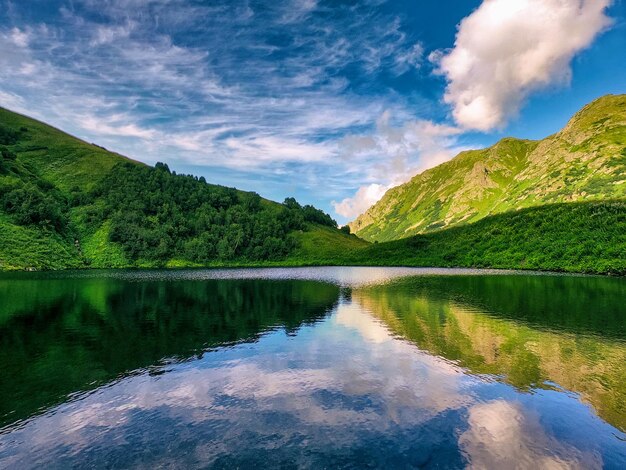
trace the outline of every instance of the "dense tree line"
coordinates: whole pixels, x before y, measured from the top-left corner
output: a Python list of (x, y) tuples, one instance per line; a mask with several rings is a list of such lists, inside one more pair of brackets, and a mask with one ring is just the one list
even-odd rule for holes
[(0, 125), (0, 145), (12, 145), (18, 142), (23, 134), (27, 132), (28, 128), (22, 127), (18, 130), (13, 129), (2, 125)]
[(154, 168), (127, 162), (120, 163), (90, 191), (75, 187), (69, 191), (61, 191), (16, 156), (13, 150), (27, 135), (28, 128), (12, 129), (0, 125), (0, 210), (11, 218), (14, 223), (54, 231), (73, 243), (75, 238), (94, 232), (108, 222), (110, 227), (110, 241), (119, 244), (130, 261), (163, 261), (179, 259), (202, 263), (218, 260), (232, 260), (236, 259), (256, 261), (278, 259), (287, 255), (296, 245), (294, 231), (305, 230), (309, 223), (337, 227), (336, 222), (328, 215), (310, 205), (301, 206), (294, 198), (287, 198), (282, 205), (264, 200), (257, 194), (209, 184), (202, 178), (178, 174), (170, 171), (166, 164), (158, 163)]
[[(292, 231), (305, 229), (306, 223), (314, 223), (336, 227), (336, 222), (329, 216), (311, 206), (301, 206), (291, 197), (281, 205), (264, 201), (257, 193), (247, 193), (224, 187), (207, 184), (204, 178), (174, 174), (164, 163), (158, 163), (154, 169), (130, 163), (121, 163), (91, 193), (92, 205), (90, 210), (93, 222), (111, 221), (111, 240), (120, 244), (130, 259), (163, 260), (181, 258), (201, 263), (213, 260), (230, 260), (235, 259), (266, 260), (284, 257), (295, 247)], [(79, 200), (77, 204), (88, 202)]]
[[(60, 233), (66, 233), (68, 226), (68, 204), (63, 195), (50, 183), (43, 179), (39, 178), (18, 162), (15, 154), (5, 146), (0, 145), (0, 175), (8, 176), (0, 187), (0, 208), (6, 213), (11, 216), (16, 223), (22, 225), (35, 225), (54, 230)], [(12, 134), (0, 132), (0, 139)]]
[(0, 186), (0, 203), (4, 211), (13, 217), (16, 223), (23, 225), (35, 225), (51, 229), (64, 234), (68, 227), (67, 206), (61, 194), (50, 184), (41, 179), (35, 183), (31, 182), (17, 181), (13, 184)]

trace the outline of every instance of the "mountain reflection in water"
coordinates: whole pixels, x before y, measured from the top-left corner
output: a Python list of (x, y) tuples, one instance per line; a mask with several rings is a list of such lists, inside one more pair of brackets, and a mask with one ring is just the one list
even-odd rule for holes
[(279, 270), (211, 271), (128, 273), (91, 273), (87, 275), (16, 276), (0, 278), (0, 381), (2, 428), (0, 435), (0, 468), (111, 466), (129, 468), (178, 467), (393, 467), (520, 467), (623, 468), (626, 464), (626, 307), (626, 284), (623, 280), (591, 277), (472, 274), (447, 276), (419, 271), (318, 268), (299, 270)]

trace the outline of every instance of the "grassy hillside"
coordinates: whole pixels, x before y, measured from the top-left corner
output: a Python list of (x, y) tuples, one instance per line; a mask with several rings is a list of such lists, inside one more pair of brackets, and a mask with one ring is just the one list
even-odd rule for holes
[(85, 190), (92, 188), (120, 162), (131, 162), (139, 165), (143, 165), (120, 155), (93, 144), (90, 144), (50, 126), (28, 117), (10, 111), (0, 107), (0, 128), (19, 133), (18, 138), (9, 148), (17, 155), (18, 160), (28, 165), (43, 179), (53, 182), (60, 190), (68, 192), (75, 187)]
[(365, 249), (346, 253), (342, 261), (347, 264), (501, 268), (613, 274), (626, 275), (626, 201), (605, 201), (607, 202), (565, 203), (524, 209), (488, 217), (474, 223), (385, 243), (374, 244)]
[(452, 160), (420, 174), (405, 184), (389, 190), (379, 202), (350, 224), (351, 230), (368, 241), (388, 241), (477, 221), (487, 216), (527, 207), (566, 202), (619, 199), (626, 198), (626, 95), (608, 95), (588, 105), (575, 115), (561, 132), (539, 141), (532, 141), (508, 138), (487, 149), (463, 152)]
[(336, 233), (321, 227), (299, 235), (303, 242), (291, 257), (276, 264), (285, 265), (345, 265), (491, 268), (626, 275), (626, 201), (604, 201), (583, 203), (565, 203), (529, 208), (487, 217), (477, 222), (388, 242), (370, 244), (353, 235), (337, 240)]
[(341, 261), (350, 253), (360, 252), (370, 246), (370, 243), (363, 240), (354, 235), (347, 235), (340, 233), (327, 227), (318, 226), (308, 231), (297, 234), (298, 246), (285, 262), (292, 265), (323, 265), (346, 264), (347, 261)]
[[(478, 221), (440, 230), (431, 224), (428, 233), (391, 242), (373, 244), (338, 230), (332, 218), (311, 206), (301, 206), (291, 198), (280, 204), (262, 199), (258, 195), (206, 183), (203, 178), (174, 174), (164, 164), (148, 167), (79, 140), (43, 124), (5, 110), (0, 110), (0, 270), (92, 268), (225, 266), (377, 265), (490, 267), (626, 274), (626, 201), (615, 201), (553, 204), (488, 216)], [(612, 118), (601, 121), (602, 137), (593, 132), (586, 138), (580, 129), (600, 120), (588, 110), (579, 114), (561, 134), (596, 156), (585, 161), (592, 167), (604, 159), (607, 149), (615, 149), (624, 129)], [(518, 175), (529, 172), (528, 160), (542, 143), (524, 142), (507, 139), (491, 150), (500, 163), (518, 176), (510, 177), (509, 188), (520, 182)], [(602, 181), (609, 186), (586, 196), (602, 198), (623, 194), (623, 177), (623, 157), (595, 169), (590, 181)], [(480, 167), (484, 153), (472, 151), (429, 173), (442, 186), (445, 168)], [(483, 174), (494, 180), (508, 173), (492, 171), (495, 163), (487, 158), (490, 171)], [(459, 201), (471, 189), (455, 182)], [(399, 204), (394, 213), (409, 215), (407, 207)], [(609, 99), (594, 103), (591, 109), (601, 113), (598, 106)], [(605, 142), (604, 147), (596, 148), (598, 141)]]
[(256, 194), (207, 183), (203, 178), (176, 174), (163, 164), (149, 167), (75, 138), (49, 126), (21, 115), (0, 108), (0, 269), (54, 269), (88, 267), (138, 267), (223, 265), (241, 263), (256, 263), (283, 260), (299, 247), (298, 236), (311, 230), (326, 229), (326, 236), (334, 236), (339, 240), (348, 239), (329, 216), (311, 206), (301, 206), (291, 197), (281, 204), (262, 199)]

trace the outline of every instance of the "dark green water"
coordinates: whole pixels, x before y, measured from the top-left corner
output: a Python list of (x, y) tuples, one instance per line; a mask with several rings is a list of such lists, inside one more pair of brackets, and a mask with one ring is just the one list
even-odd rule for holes
[(301, 269), (154, 271), (105, 271), (81, 273), (0, 275), (0, 468), (292, 468), (420, 468), (626, 468), (626, 280), (596, 277), (528, 275), (465, 271), (366, 268), (311, 268)]

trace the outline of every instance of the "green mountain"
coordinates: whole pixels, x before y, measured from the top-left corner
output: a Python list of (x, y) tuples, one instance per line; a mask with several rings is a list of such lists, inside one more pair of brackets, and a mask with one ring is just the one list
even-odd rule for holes
[[(504, 140), (491, 149), (464, 153), (452, 161), (418, 176), (410, 183), (391, 191), (370, 212), (378, 210), (384, 201), (395, 216), (381, 229), (372, 223), (358, 235), (374, 234), (403, 239), (374, 244), (338, 229), (331, 217), (311, 206), (301, 206), (291, 197), (281, 204), (263, 199), (256, 194), (206, 183), (203, 178), (176, 174), (163, 164), (150, 167), (75, 138), (42, 123), (0, 108), (0, 270), (39, 269), (154, 267), (348, 265), (471, 267), (525, 269), (626, 275), (626, 148), (625, 97), (605, 97), (582, 110), (561, 133), (539, 142)], [(420, 215), (417, 208), (427, 207), (428, 200), (438, 207), (421, 234), (405, 237), (417, 229), (396, 235), (396, 228)], [(443, 229), (435, 230), (444, 214), (456, 214)], [(398, 206), (392, 206), (391, 197), (398, 197)], [(540, 173), (547, 166), (552, 173)], [(465, 207), (469, 213), (456, 212)]]
[(338, 231), (334, 219), (311, 206), (300, 206), (292, 197), (280, 204), (263, 199), (256, 194), (206, 183), (204, 178), (175, 174), (164, 163), (152, 167), (133, 161), (93, 144), (89, 144), (33, 119), (0, 108), (0, 269), (51, 269), (97, 267), (197, 266), (271, 263), (302, 254), (310, 240), (322, 238), (335, 247), (362, 245), (366, 243)]
[(505, 138), (490, 148), (463, 152), (450, 161), (417, 175), (408, 182), (388, 191), (381, 200), (350, 224), (351, 231), (360, 237), (370, 241), (388, 241), (477, 221), (488, 216), (518, 209), (565, 202), (610, 200), (626, 198), (626, 95), (607, 95), (586, 106), (573, 117), (562, 131), (539, 141)]
[(308, 258), (312, 264), (331, 265), (410, 266), (435, 267), (495, 268), (626, 275), (626, 201), (583, 202), (552, 204), (489, 216), (476, 222), (387, 242), (355, 247), (346, 246), (329, 256), (324, 249), (318, 249), (315, 258), (310, 253)]

